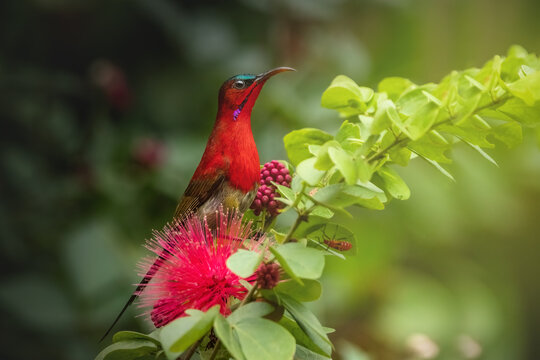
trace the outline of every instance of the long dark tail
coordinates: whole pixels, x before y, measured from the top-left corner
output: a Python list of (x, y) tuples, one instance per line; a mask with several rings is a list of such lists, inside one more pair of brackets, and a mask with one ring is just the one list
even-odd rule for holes
[(112, 330), (126, 310), (137, 298), (142, 292), (153, 277), (159, 269), (165, 260), (164, 256), (166, 251), (164, 250), (162, 254), (158, 258), (150, 268), (146, 274), (142, 279), (134, 292), (128, 300), (122, 309), (113, 322), (102, 337), (99, 342), (103, 341), (108, 335)]

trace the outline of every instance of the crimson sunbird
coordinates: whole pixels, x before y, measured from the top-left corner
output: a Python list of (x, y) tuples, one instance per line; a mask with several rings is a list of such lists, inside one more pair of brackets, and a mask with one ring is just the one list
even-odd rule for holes
[[(257, 191), (259, 179), (260, 166), (258, 153), (251, 129), (251, 111), (265, 82), (272, 76), (285, 71), (295, 71), (288, 67), (279, 67), (258, 75), (244, 74), (232, 77), (225, 81), (221, 87), (219, 93), (218, 111), (215, 123), (201, 160), (183, 195), (180, 199), (173, 217), (180, 221), (187, 216), (193, 214), (202, 219), (206, 217), (210, 227), (215, 216), (211, 216), (221, 209), (236, 209), (240, 212), (246, 211), (252, 203)], [(160, 256), (150, 268), (110, 327), (100, 341), (104, 339), (112, 329), (125, 311), (142, 292), (164, 261), (164, 257)]]

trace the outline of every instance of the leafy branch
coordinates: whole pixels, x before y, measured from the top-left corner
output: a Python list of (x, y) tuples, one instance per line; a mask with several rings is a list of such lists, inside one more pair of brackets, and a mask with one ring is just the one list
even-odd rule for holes
[[(380, 159), (393, 148), (398, 145), (402, 144), (406, 145), (406, 144), (410, 139), (406, 137), (402, 138), (398, 134), (395, 138), (394, 142), (389, 145), (385, 148), (374, 153), (365, 160), (369, 163)], [(475, 115), (483, 110), (491, 108), (502, 104), (511, 98), (511, 97), (507, 95), (493, 100), (487, 104), (479, 107), (475, 109), (471, 115)], [(457, 115), (452, 115), (447, 118), (433, 125), (428, 131), (437, 130), (438, 126), (450, 123), (456, 119)]]
[(304, 129), (291, 132), (285, 138), (285, 146), (292, 163), (297, 169), (298, 175), (313, 187), (324, 188), (327, 184), (319, 180), (331, 178), (330, 184), (342, 181), (351, 186), (365, 187), (370, 183), (384, 192), (387, 198), (394, 197), (403, 199), (403, 194), (393, 194), (388, 190), (399, 182), (402, 189), (404, 182), (391, 170), (393, 179), (385, 175), (392, 164), (406, 166), (412, 157), (418, 156), (426, 160), (447, 175), (451, 176), (441, 164), (452, 162), (445, 154), (457, 143), (464, 143), (472, 147), (489, 160), (495, 162), (483, 149), (494, 147), (494, 140), (513, 146), (521, 141), (523, 126), (530, 127), (537, 126), (540, 121), (539, 59), (517, 45), (510, 49), (506, 58), (496, 56), (482, 67), (453, 72), (437, 84), (416, 85), (407, 79), (395, 77), (385, 79), (378, 84), (378, 93), (372, 89), (359, 86), (346, 76), (337, 76), (322, 97), (322, 106), (337, 110), (345, 119), (335, 137), (318, 129)]
[[(327, 334), (333, 330), (324, 327), (303, 303), (316, 300), (321, 294), (320, 278), (324, 268), (326, 254), (341, 257), (354, 246), (355, 235), (335, 220), (331, 221), (337, 213), (351, 216), (346, 209), (352, 206), (381, 210), (391, 198), (403, 200), (410, 198), (409, 187), (396, 171), (394, 165), (407, 166), (415, 156), (424, 159), (449, 178), (453, 177), (443, 165), (451, 162), (447, 154), (455, 144), (463, 143), (471, 147), (488, 160), (496, 163), (484, 149), (493, 148), (498, 141), (510, 147), (522, 141), (522, 128), (540, 125), (540, 60), (519, 46), (513, 46), (505, 58), (496, 56), (482, 67), (453, 72), (437, 83), (418, 85), (407, 79), (396, 77), (381, 80), (376, 91), (359, 85), (345, 76), (336, 77), (322, 96), (322, 106), (336, 110), (344, 120), (335, 135), (313, 128), (295, 130), (284, 137), (284, 145), (290, 160), (289, 169), (293, 175), (290, 187), (275, 184), (276, 198), (285, 208), (280, 212), (293, 211), (298, 215), (284, 233), (272, 228), (276, 223), (274, 216), (263, 210), (257, 218), (253, 213), (246, 214), (258, 224), (257, 234), (266, 233), (268, 240), (261, 249), (248, 248), (239, 250), (228, 258), (226, 265), (231, 272), (246, 280), (242, 283), (248, 291), (243, 300), (231, 307), (232, 313), (227, 317), (222, 316), (216, 306), (206, 311), (187, 310), (186, 315), (147, 335), (131, 332), (119, 332), (113, 338), (113, 344), (101, 352), (96, 359), (175, 359), (182, 354), (189, 359), (196, 350), (201, 359), (293, 359), (330, 359), (333, 348)], [(264, 267), (275, 269), (276, 265), (280, 270), (280, 282), (265, 287), (257, 281), (248, 282)], [(212, 349), (210, 338), (211, 328), (218, 339)]]

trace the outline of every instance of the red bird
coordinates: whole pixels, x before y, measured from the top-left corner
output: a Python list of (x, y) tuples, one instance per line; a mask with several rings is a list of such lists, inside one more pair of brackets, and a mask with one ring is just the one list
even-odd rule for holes
[[(258, 75), (237, 75), (224, 82), (220, 89), (217, 117), (202, 158), (175, 211), (174, 218), (180, 220), (193, 213), (201, 219), (208, 215), (212, 215), (222, 207), (226, 209), (238, 209), (241, 213), (248, 209), (256, 195), (259, 179), (260, 166), (258, 153), (251, 129), (251, 115), (252, 109), (265, 82), (272, 76), (285, 71), (295, 71), (287, 67), (280, 67)], [(163, 262), (164, 258), (160, 256), (144, 277), (122, 310), (101, 340), (105, 338), (125, 311), (141, 293)], [(209, 226), (214, 226), (211, 221), (215, 216), (208, 216)]]

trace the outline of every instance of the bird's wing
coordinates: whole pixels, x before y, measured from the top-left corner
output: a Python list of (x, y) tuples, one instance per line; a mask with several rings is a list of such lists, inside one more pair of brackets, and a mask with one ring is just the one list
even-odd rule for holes
[(218, 173), (218, 174), (210, 177), (198, 179), (192, 179), (179, 202), (174, 214), (174, 218), (180, 220), (189, 214), (195, 213), (208, 199), (220, 189), (226, 180), (226, 177), (224, 173)]

